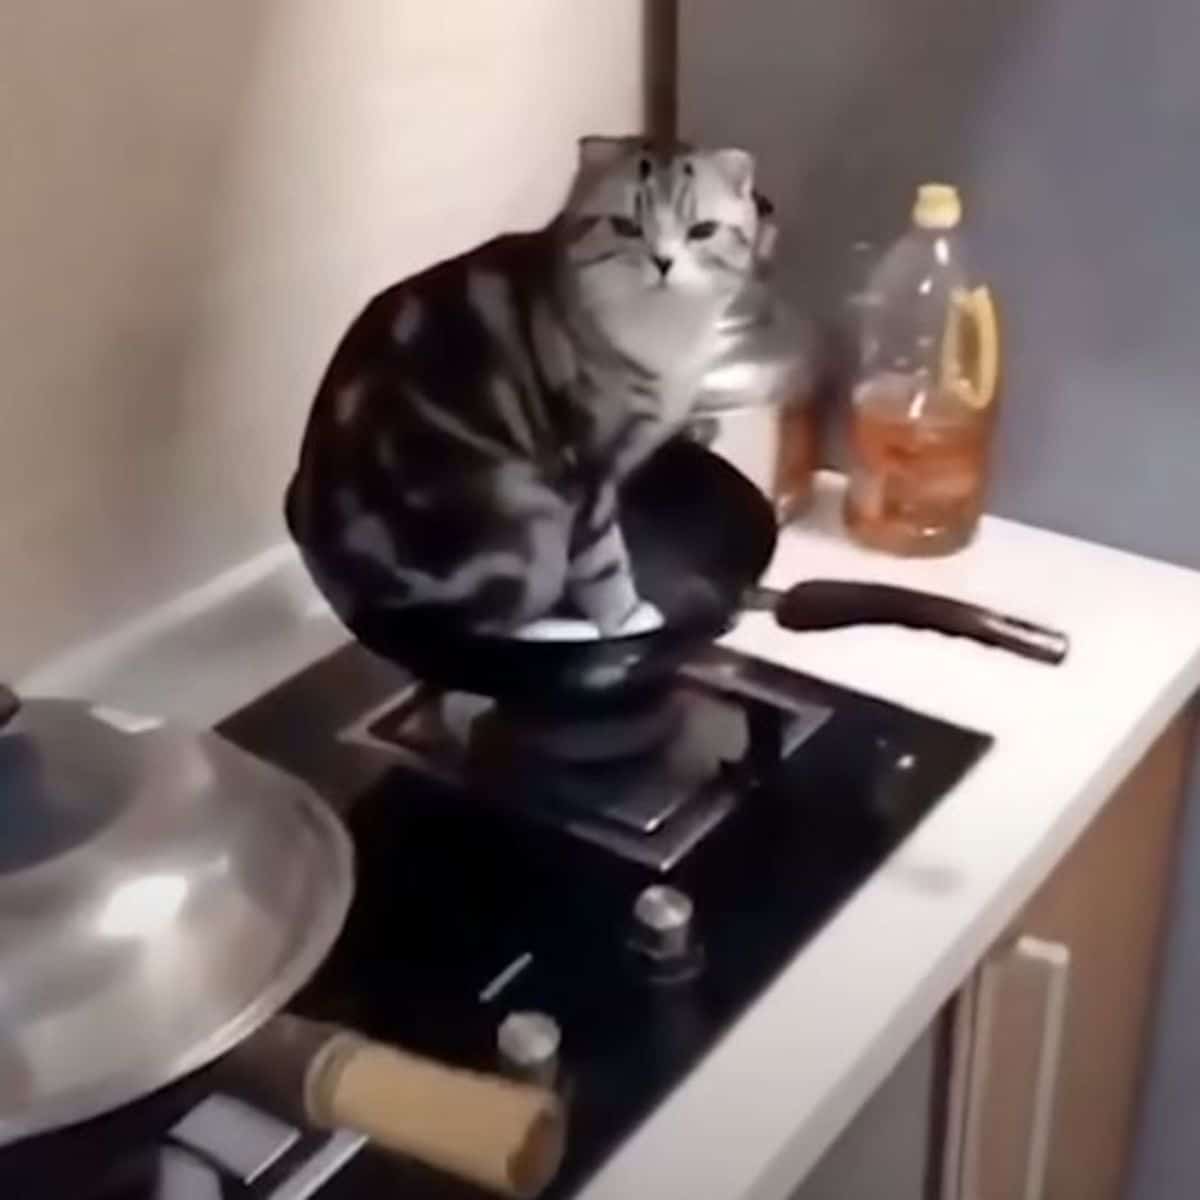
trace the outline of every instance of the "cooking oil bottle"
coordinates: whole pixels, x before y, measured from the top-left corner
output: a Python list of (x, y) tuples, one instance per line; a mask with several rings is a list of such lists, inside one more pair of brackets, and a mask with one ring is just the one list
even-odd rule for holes
[(918, 189), (910, 230), (888, 250), (872, 273), (860, 302), (861, 322), (858, 368), (851, 396), (852, 463), (845, 507), (846, 525), (855, 538), (866, 545), (900, 555), (939, 555), (953, 552), (971, 540), (983, 512), (999, 364), (999, 339), (994, 304), (988, 288), (970, 286), (961, 232), (962, 206), (957, 190), (947, 185), (925, 184)]

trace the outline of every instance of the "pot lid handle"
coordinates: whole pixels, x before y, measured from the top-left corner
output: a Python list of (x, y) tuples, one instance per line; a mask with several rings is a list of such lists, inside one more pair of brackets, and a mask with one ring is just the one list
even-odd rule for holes
[(0, 681), (0, 730), (16, 715), (20, 707), (20, 702), (16, 694)]

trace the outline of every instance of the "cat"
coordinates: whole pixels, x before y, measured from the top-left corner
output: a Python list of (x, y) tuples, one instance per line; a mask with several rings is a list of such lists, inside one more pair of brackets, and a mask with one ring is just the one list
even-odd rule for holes
[(721, 314), (752, 273), (758, 220), (752, 157), (743, 150), (656, 146), (639, 138), (586, 137), (580, 140), (577, 172), (562, 212), (542, 231), (505, 235), (400, 282), (372, 299), (340, 341), (313, 403), (287, 502), (288, 523), (316, 582), (340, 617), (352, 627), (357, 607), (436, 610), (463, 628), (521, 636), (549, 614), (581, 615), (595, 635), (619, 635), (655, 625), (661, 617), (639, 597), (619, 522), (617, 485), (685, 424)]

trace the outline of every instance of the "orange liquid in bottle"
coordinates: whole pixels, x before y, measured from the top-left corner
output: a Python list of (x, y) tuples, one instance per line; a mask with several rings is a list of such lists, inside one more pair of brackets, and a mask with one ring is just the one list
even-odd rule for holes
[(882, 375), (863, 382), (855, 391), (851, 415), (851, 439), (855, 457), (845, 508), (846, 525), (855, 538), (866, 545), (900, 555), (940, 555), (959, 549), (972, 538), (982, 512), (987, 475), (992, 408), (980, 412), (952, 394), (941, 393), (903, 375)]

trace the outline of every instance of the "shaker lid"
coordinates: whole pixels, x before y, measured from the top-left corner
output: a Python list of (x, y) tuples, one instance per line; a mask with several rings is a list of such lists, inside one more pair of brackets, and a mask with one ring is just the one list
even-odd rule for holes
[(750, 277), (718, 319), (717, 324), (719, 331), (727, 333), (771, 321), (773, 302), (769, 278), (778, 242), (778, 226), (774, 218), (774, 206), (766, 197), (756, 192), (754, 198), (758, 216), (758, 225), (753, 251), (754, 264)]

